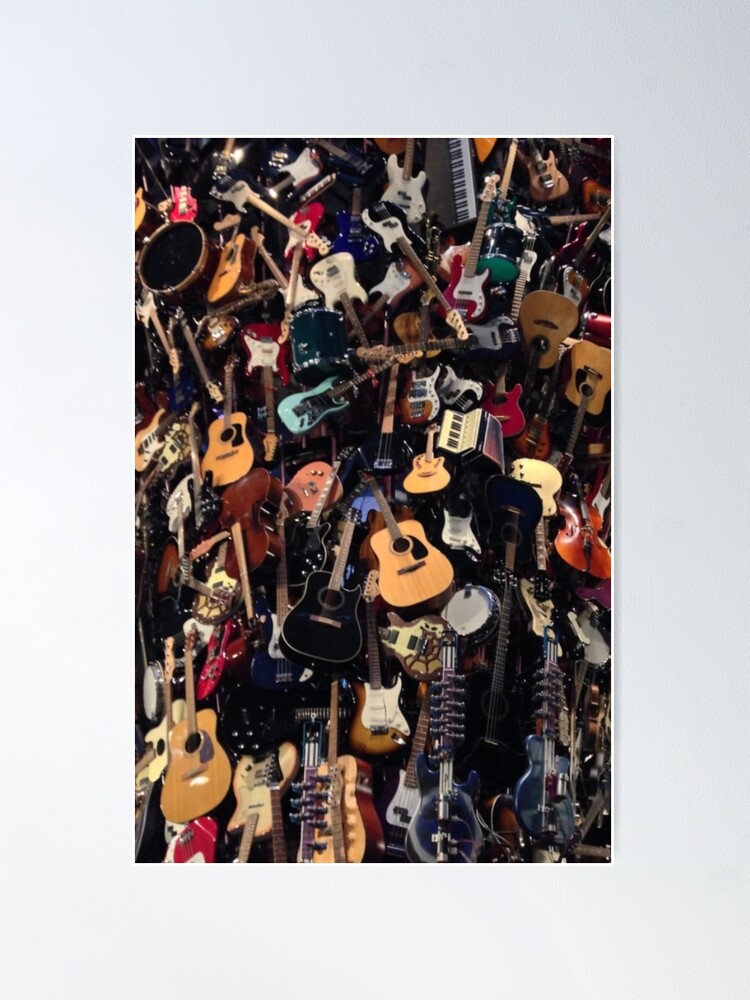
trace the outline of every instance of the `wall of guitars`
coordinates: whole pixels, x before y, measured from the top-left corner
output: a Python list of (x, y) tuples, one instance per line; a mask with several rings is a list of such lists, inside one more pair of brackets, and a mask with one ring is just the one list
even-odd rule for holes
[(607, 863), (611, 857), (610, 786), (612, 734), (611, 637), (611, 152), (607, 138), (315, 138), (135, 139), (135, 860), (140, 863)]

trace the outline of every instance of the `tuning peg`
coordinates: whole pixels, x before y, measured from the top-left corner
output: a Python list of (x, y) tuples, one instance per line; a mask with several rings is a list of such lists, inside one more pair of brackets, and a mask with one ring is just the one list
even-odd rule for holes
[(325, 785), (329, 785), (331, 781), (331, 776), (326, 774), (324, 775), (317, 775), (317, 783)]
[(314, 828), (321, 829), (327, 829), (327, 821), (324, 819), (319, 819), (317, 820), (312, 820), (311, 824)]
[(328, 791), (316, 791), (314, 794), (314, 798), (318, 800), (324, 801), (328, 801), (330, 794)]
[(294, 811), (289, 813), (289, 818), (290, 822), (296, 824), (301, 824), (301, 813)]
[(292, 793), (299, 794), (303, 791), (303, 784), (300, 782), (292, 782), (290, 789)]
[(295, 809), (297, 809), (302, 806), (303, 799), (299, 797), (293, 797), (289, 799), (290, 806)]
[(327, 845), (319, 842), (313, 842), (306, 845), (311, 848), (311, 849), (319, 853), (324, 851), (327, 849)]

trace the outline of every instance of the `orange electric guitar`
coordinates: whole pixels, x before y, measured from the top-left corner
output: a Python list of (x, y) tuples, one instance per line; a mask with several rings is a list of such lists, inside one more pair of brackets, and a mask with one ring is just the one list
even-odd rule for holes
[(165, 819), (171, 822), (184, 823), (205, 815), (220, 804), (231, 786), (232, 769), (228, 756), (216, 738), (217, 716), (213, 709), (202, 709), (196, 713), (196, 706), (193, 663), (193, 651), (197, 634), (194, 629), (185, 638), (185, 662), (186, 718), (174, 725), (169, 734), (169, 761), (161, 797), (161, 806)]
[(254, 462), (254, 451), (248, 435), (248, 419), (246, 414), (238, 411), (232, 411), (233, 393), (233, 370), (237, 359), (234, 355), (229, 358), (225, 367), (224, 414), (212, 422), (208, 428), (208, 445), (201, 464), (201, 472), (204, 477), (210, 472), (212, 476), (213, 487), (223, 486), (236, 482), (249, 472)]

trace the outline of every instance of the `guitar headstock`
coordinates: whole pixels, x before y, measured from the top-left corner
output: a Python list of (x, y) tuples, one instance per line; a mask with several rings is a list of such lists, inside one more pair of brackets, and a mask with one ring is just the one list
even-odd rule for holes
[(500, 181), (499, 175), (493, 173), (486, 180), (485, 186), (479, 199), (483, 202), (490, 202), (496, 197), (498, 185)]
[(164, 677), (166, 685), (171, 683), (174, 673), (175, 667), (174, 644), (174, 637), (168, 636), (164, 641)]
[(363, 597), (366, 603), (371, 603), (380, 595), (379, 580), (379, 570), (371, 570), (368, 574), (363, 587)]
[(457, 339), (464, 340), (469, 337), (469, 332), (460, 313), (456, 309), (451, 309), (446, 314), (446, 321), (456, 332)]

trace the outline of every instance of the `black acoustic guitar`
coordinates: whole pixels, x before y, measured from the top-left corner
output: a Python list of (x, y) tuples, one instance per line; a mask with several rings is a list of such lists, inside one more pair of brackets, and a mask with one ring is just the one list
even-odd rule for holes
[(280, 633), (279, 645), (284, 655), (295, 662), (316, 671), (335, 671), (355, 659), (361, 651), (363, 639), (357, 613), (361, 597), (361, 587), (343, 588), (343, 579), (356, 522), (351, 511), (344, 528), (336, 561), (332, 573), (316, 571), (308, 576), (302, 596), (286, 617)]
[(481, 516), (480, 529), (482, 542), (491, 548), (503, 550), (504, 545), (510, 541), (515, 545), (514, 555), (517, 562), (522, 563), (534, 558), (532, 547), (536, 526), (542, 516), (543, 504), (538, 492), (528, 483), (501, 475), (489, 477), (485, 484), (485, 500), (484, 509), (479, 511)]

